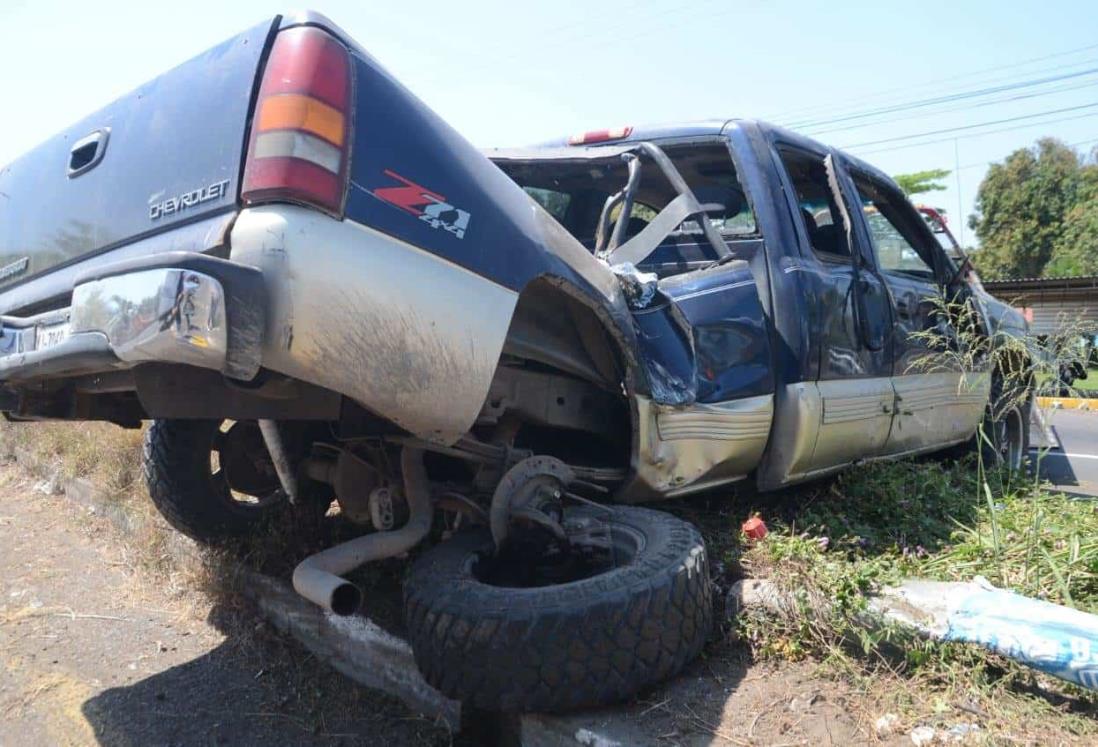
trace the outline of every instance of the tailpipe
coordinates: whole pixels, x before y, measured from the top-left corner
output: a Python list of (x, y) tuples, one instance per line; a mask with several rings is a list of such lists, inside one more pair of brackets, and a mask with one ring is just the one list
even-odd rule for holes
[(301, 596), (338, 615), (352, 615), (362, 604), (362, 591), (341, 576), (369, 562), (401, 554), (412, 548), (428, 534), (432, 526), (433, 512), (422, 449), (404, 446), (401, 455), (401, 466), (410, 515), (404, 526), (397, 530), (369, 534), (319, 552), (303, 560), (295, 569), (293, 576), (293, 586)]

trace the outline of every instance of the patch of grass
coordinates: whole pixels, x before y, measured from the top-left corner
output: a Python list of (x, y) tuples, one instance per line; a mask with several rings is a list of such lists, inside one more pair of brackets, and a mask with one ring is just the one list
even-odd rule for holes
[(82, 423), (49, 422), (14, 423), (0, 420), (0, 459), (19, 460), (19, 468), (38, 479), (63, 482), (75, 478), (90, 480), (109, 512), (125, 527), (126, 541), (119, 544), (122, 562), (133, 569), (146, 572), (163, 588), (180, 598), (206, 577), (212, 557), (196, 551), (190, 541), (175, 533), (157, 511), (148, 497), (141, 470), (141, 454), (144, 429), (124, 429), (109, 423), (88, 422)]
[(863, 622), (869, 593), (909, 577), (965, 582), (980, 574), (998, 586), (1093, 613), (1098, 612), (1098, 504), (1051, 492), (1045, 486), (995, 473), (980, 481), (978, 469), (969, 461), (949, 463), (910, 460), (869, 465), (845, 472), (831, 483), (802, 491), (800, 508), (788, 510), (779, 505), (763, 510), (771, 531), (764, 540), (745, 547), (724, 549), (729, 561), (739, 550), (746, 575), (776, 581), (792, 601), (787, 616), (747, 613), (738, 620), (739, 631), (759, 657), (816, 658), (832, 673), (883, 695), (885, 706), (909, 715), (937, 708), (953, 714), (955, 702), (991, 715), (1002, 724), (1016, 725), (1031, 720), (1066, 736), (1098, 734), (1098, 696), (1044, 676), (975, 646), (924, 641), (896, 628), (868, 628)]
[(813, 499), (791, 523), (777, 522), (770, 537), (751, 551), (748, 558), (758, 571), (783, 563), (791, 557), (812, 561), (823, 570), (836, 563), (844, 575), (865, 580), (859, 589), (915, 577), (964, 582), (980, 574), (998, 586), (1098, 614), (1098, 503), (1069, 497), (1023, 479), (1012, 481), (1007, 475), (990, 474), (986, 483), (979, 480), (974, 465), (967, 461), (953, 463), (906, 461), (874, 464), (848, 471)]
[[(1083, 379), (1076, 379), (1072, 384), (1071, 389), (1076, 390), (1082, 393), (1098, 393), (1098, 368), (1089, 368), (1087, 371), (1087, 378)], [(1037, 374), (1036, 378), (1039, 394), (1050, 396), (1055, 396), (1054, 388), (1055, 378), (1051, 373), (1042, 372)]]
[(954, 534), (953, 543), (944, 551), (923, 559), (916, 569), (925, 577), (943, 580), (966, 580), (978, 574), (986, 577), (994, 584), (1030, 596), (1074, 607), (1098, 615), (1098, 506), (1093, 501), (1081, 500), (1037, 488), (1011, 492), (981, 510), (977, 524), (960, 527)]
[(124, 429), (109, 423), (15, 423), (0, 420), (0, 456), (8, 458), (23, 457), (40, 477), (57, 476), (63, 479), (87, 478), (113, 497), (128, 500), (145, 489), (140, 480), (140, 465), (143, 429)]
[[(109, 423), (15, 423), (0, 420), (0, 459), (20, 459), (20, 467), (39, 479), (63, 481), (78, 477), (89, 480), (123, 517), (128, 536), (124, 548), (127, 563), (146, 571), (178, 596), (198, 590), (216, 605), (228, 607), (245, 605), (237, 587), (239, 567), (244, 566), (269, 575), (288, 577), (298, 562), (311, 553), (361, 534), (361, 530), (338, 516), (324, 517), (325, 497), (274, 514), (252, 534), (218, 547), (200, 547), (171, 528), (158, 512), (149, 497), (142, 477), (141, 456), (144, 429), (126, 430)], [(354, 576), (367, 590), (386, 585), (386, 581), (401, 575), (391, 567), (374, 564)], [(399, 606), (388, 605), (382, 623), (394, 628), (399, 622)]]

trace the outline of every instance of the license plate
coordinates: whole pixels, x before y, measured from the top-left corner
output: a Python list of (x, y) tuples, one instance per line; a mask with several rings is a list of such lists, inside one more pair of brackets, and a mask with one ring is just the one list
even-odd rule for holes
[(53, 324), (38, 326), (36, 330), (36, 350), (44, 350), (55, 346), (63, 342), (69, 337), (70, 331), (70, 322), (61, 322)]

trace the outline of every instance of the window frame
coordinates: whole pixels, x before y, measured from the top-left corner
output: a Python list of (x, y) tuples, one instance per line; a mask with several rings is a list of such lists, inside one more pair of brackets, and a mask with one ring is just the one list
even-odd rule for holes
[[(741, 250), (748, 246), (748, 253), (757, 252), (764, 242), (764, 234), (753, 196), (745, 180), (745, 173), (739, 154), (726, 134), (696, 136), (678, 136), (667, 138), (651, 138), (650, 142), (659, 146), (674, 163), (673, 151), (677, 148), (685, 149), (700, 146), (711, 146), (720, 147), (728, 159), (733, 177), (744, 197), (744, 208), (751, 217), (754, 225), (754, 231), (749, 234), (726, 232), (722, 229), (718, 229), (722, 239), (731, 248), (738, 246)], [(676, 277), (698, 271), (712, 269), (715, 258), (707, 259), (668, 263), (641, 263), (645, 272), (655, 272), (661, 279)], [(699, 237), (698, 245), (706, 245), (705, 237)], [(654, 210), (653, 206), (642, 203)]]
[[(857, 206), (856, 213), (861, 224), (873, 263), (880, 272), (897, 275), (910, 280), (939, 284), (943, 282), (949, 270), (944, 250), (922, 216), (906, 196), (894, 185), (887, 180), (853, 164), (846, 165)], [(873, 239), (873, 234), (864, 210), (863, 198), (858, 181), (867, 181), (888, 199), (907, 222), (907, 227), (919, 241), (912, 242), (910, 237), (904, 233), (903, 227), (892, 222), (883, 211), (879, 213), (916, 253), (931, 271), (932, 277), (928, 278), (923, 274), (883, 266)], [(930, 253), (929, 262), (924, 253)]]
[[(788, 184), (786, 205), (803, 245), (808, 247), (811, 256), (825, 263), (837, 265), (853, 265), (855, 252), (860, 251), (852, 237), (848, 236), (842, 222), (841, 209), (838, 216), (833, 215), (833, 220), (838, 217), (838, 226), (842, 229), (848, 248), (848, 254), (839, 254), (819, 250), (813, 245), (803, 218), (800, 214), (801, 209), (793, 178), (786, 166), (782, 151), (790, 151), (799, 156), (818, 159), (822, 168), (826, 171), (825, 163), (828, 156), (833, 154), (825, 150), (809, 147), (802, 144), (779, 139), (772, 142), (772, 154), (784, 184)], [(840, 187), (841, 194), (836, 195), (828, 182), (826, 188), (832, 199), (848, 201), (844, 190)], [(833, 207), (839, 209), (837, 202)], [(836, 168), (841, 165), (836, 162)]]

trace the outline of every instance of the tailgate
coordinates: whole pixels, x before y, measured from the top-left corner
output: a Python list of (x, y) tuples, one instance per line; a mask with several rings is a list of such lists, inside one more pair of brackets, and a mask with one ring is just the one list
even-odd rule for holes
[(268, 37), (277, 23), (277, 18), (246, 31), (167, 72), (50, 139), (0, 171), (0, 287), (9, 287), (46, 271), (176, 225), (235, 208), (250, 102)]

